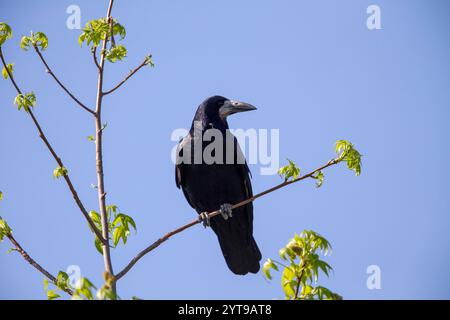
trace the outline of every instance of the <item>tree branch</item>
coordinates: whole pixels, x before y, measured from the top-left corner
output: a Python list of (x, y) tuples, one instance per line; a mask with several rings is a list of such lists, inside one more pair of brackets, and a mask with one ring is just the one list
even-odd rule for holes
[[(115, 279), (118, 280), (128, 273), (133, 266), (143, 257), (147, 254), (155, 249), (160, 245), (171, 238), (173, 236), (201, 222), (199, 219), (197, 219), (174, 230), (166, 234), (162, 237), (157, 240), (146, 248), (137, 254), (120, 272), (115, 275)], [(295, 179), (283, 182), (271, 188), (257, 194), (232, 206), (232, 210), (238, 208), (256, 200), (257, 199), (289, 185), (300, 181), (305, 179), (310, 178), (320, 171), (333, 165), (336, 165), (343, 160), (340, 158), (336, 158), (329, 161), (324, 165), (302, 176)], [(220, 214), (220, 209), (212, 212), (208, 213), (209, 218), (215, 217)]]
[(131, 71), (130, 72), (123, 80), (114, 87), (111, 89), (103, 93), (105, 95), (107, 95), (113, 92), (123, 85), (128, 79), (132, 77), (135, 73), (148, 64), (148, 60), (146, 57), (144, 60), (138, 67)]
[[(85, 218), (95, 234), (99, 238), (102, 243), (105, 243), (105, 240), (100, 232), (93, 222), (78, 195), (68, 174), (63, 176), (76, 203)], [(62, 161), (58, 156), (52, 146), (48, 140), (41, 127), (32, 110), (30, 108), (27, 113), (29, 114), (34, 124), (38, 131), (39, 136), (46, 146), (57, 163), (61, 167), (65, 167)], [(6, 65), (1, 46), (0, 49), (0, 58), (2, 63), (5, 68), (12, 83), (18, 93), (23, 94), (16, 82), (13, 76), (9, 70)]]
[(94, 47), (92, 51), (93, 57), (94, 62), (97, 67), (100, 72), (101, 70), (101, 68), (98, 62), (97, 57), (97, 47)]
[(81, 107), (86, 111), (92, 114), (93, 115), (95, 115), (95, 112), (77, 99), (61, 82), (56, 76), (49, 66), (48, 65), (42, 54), (36, 44), (34, 44), (33, 47), (38, 55), (40, 59), (46, 68), (46, 72), (50, 74), (57, 83), (74, 101)]
[[(104, 259), (105, 272), (109, 273), (112, 277), (113, 273), (109, 242), (109, 230), (108, 217), (106, 207), (106, 196), (104, 180), (103, 158), (102, 147), (102, 138), (103, 134), (102, 125), (102, 104), (103, 94), (102, 90), (103, 86), (103, 81), (106, 46), (108, 41), (106, 36), (102, 44), (102, 49), (100, 55), (97, 89), (95, 116), (96, 138), (95, 142), (96, 144), (96, 163), (98, 200), (102, 229), (102, 236), (105, 240), (102, 246), (103, 257)], [(110, 0), (106, 17), (107, 21), (112, 21), (111, 14), (113, 0)], [(112, 281), (111, 288), (115, 295), (116, 293), (116, 288), (115, 281)]]
[(300, 275), (298, 277), (297, 275), (297, 280), (298, 280), (295, 292), (294, 299), (295, 300), (297, 300), (299, 295), (299, 290), (301, 286), (301, 282), (304, 272), (304, 267), (305, 263), (304, 262), (304, 258), (302, 258), (302, 262), (300, 267), (301, 269)]
[[(46, 277), (53, 283), (57, 286), (57, 281), (56, 277), (51, 274), (32, 258), (30, 256), (22, 247), (16, 240), (13, 236), (11, 232), (7, 234), (6, 235), (6, 236), (14, 246), (15, 248), (14, 250), (20, 253), (23, 258), (31, 265), (44, 275)], [(73, 295), (73, 291), (71, 289), (67, 288), (59, 288), (61, 289), (71, 296)]]

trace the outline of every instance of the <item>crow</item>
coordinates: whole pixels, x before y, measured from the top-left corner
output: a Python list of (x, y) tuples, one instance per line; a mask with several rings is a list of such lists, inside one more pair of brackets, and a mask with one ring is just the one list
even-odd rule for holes
[[(261, 253), (253, 237), (253, 206), (251, 202), (241, 207), (231, 210), (232, 205), (253, 196), (249, 169), (236, 138), (230, 133), (226, 117), (232, 114), (257, 109), (250, 104), (228, 99), (221, 96), (212, 96), (200, 104), (196, 112), (188, 135), (181, 140), (178, 146), (175, 173), (176, 186), (182, 189), (185, 197), (192, 208), (196, 210), (205, 227), (210, 226), (217, 236), (225, 261), (232, 272), (239, 275), (258, 272), (260, 268)], [(220, 209), (221, 214), (208, 220), (207, 213)]]

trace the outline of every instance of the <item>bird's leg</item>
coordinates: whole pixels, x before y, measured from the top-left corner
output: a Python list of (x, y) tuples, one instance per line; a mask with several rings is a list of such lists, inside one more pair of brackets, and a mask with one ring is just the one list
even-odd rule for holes
[(232, 217), (232, 205), (228, 203), (227, 203), (220, 205), (220, 212), (225, 221), (227, 219)]
[(203, 223), (204, 228), (209, 227), (210, 227), (210, 218), (208, 212), (203, 212), (199, 214), (199, 216), (198, 220)]

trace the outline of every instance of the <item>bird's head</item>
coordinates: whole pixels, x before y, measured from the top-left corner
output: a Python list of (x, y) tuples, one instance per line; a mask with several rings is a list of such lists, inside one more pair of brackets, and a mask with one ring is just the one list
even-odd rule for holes
[(228, 127), (226, 120), (229, 115), (241, 112), (256, 110), (257, 108), (252, 105), (247, 103), (229, 99), (221, 96), (213, 96), (208, 98), (198, 107), (195, 119), (193, 120), (202, 121), (203, 125), (207, 125), (211, 123), (219, 127), (221, 123), (226, 127)]

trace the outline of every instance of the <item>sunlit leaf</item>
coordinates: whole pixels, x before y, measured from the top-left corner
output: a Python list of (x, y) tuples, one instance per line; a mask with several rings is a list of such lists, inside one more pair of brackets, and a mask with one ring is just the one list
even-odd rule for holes
[(14, 64), (15, 63), (10, 63), (12, 64), (7, 64), (5, 68), (4, 66), (2, 69), (2, 76), (4, 79), (8, 79), (10, 73), (11, 75), (13, 74)]
[(9, 25), (3, 22), (0, 22), (0, 46), (2, 46), (6, 40), (10, 39), (12, 36), (12, 30)]

